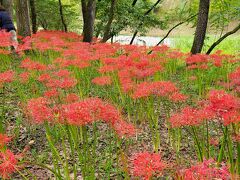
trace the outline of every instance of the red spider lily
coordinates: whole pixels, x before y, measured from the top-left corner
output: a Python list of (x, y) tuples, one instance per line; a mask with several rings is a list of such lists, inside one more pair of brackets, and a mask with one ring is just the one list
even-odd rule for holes
[(213, 112), (206, 109), (199, 109), (199, 110), (189, 107), (184, 107), (181, 112), (173, 114), (169, 120), (172, 125), (172, 127), (190, 126), (196, 126), (202, 124), (204, 120), (212, 119), (214, 117), (214, 113), (211, 113)]
[(93, 79), (92, 78), (92, 83), (93, 83), (100, 86), (110, 85), (112, 82), (111, 77), (107, 76), (103, 76), (101, 77), (97, 77)]
[(37, 80), (41, 82), (48, 82), (51, 78), (51, 76), (50, 75), (46, 73), (47, 74), (43, 73), (45, 74), (41, 74), (38, 78)]
[(188, 65), (197, 64), (208, 63), (208, 56), (203, 54), (195, 54), (197, 55), (192, 55), (186, 58), (186, 62)]
[(29, 79), (30, 73), (28, 72), (24, 72), (20, 74), (19, 73), (20, 81), (23, 83), (27, 83)]
[(59, 95), (59, 91), (58, 93), (57, 89), (51, 89), (49, 90), (44, 92), (44, 96), (48, 98), (54, 97), (58, 97)]
[(199, 180), (214, 179), (218, 179), (227, 180), (231, 179), (231, 176), (229, 170), (227, 166), (223, 164), (220, 166), (218, 166), (217, 162), (214, 161), (216, 160), (210, 159), (209, 160), (205, 160), (201, 163), (197, 165), (193, 166), (188, 169), (182, 170), (181, 173), (180, 173), (184, 180), (194, 180), (198, 179)]
[(218, 146), (219, 144), (219, 140), (215, 138), (210, 138), (209, 140), (209, 144), (213, 146)]
[(63, 69), (62, 69), (58, 71), (53, 73), (54, 76), (61, 77), (69, 77), (71, 73), (67, 70)]
[(115, 107), (108, 103), (102, 101), (101, 99), (97, 98), (89, 98), (82, 101), (73, 103), (71, 104), (62, 105), (60, 109), (61, 109), (60, 113), (64, 120), (63, 124), (64, 123), (65, 123), (78, 126), (82, 126), (93, 123), (93, 122), (101, 120), (105, 122), (111, 126), (116, 132), (120, 137), (125, 136), (132, 136), (135, 132), (133, 125), (122, 120), (121, 114), (120, 113)]
[(71, 93), (72, 94), (68, 94), (65, 99), (65, 102), (68, 103), (73, 103), (79, 101), (79, 96), (77, 94)]
[(31, 117), (33, 122), (37, 124), (41, 124), (45, 122), (43, 121), (50, 121), (50, 123), (53, 119), (53, 111), (48, 105), (50, 104), (48, 100), (49, 99), (47, 99), (43, 97), (38, 97), (40, 98), (31, 99), (28, 101), (27, 106), (28, 115)]
[(0, 132), (0, 149), (4, 147), (11, 139), (11, 137), (6, 136), (8, 135), (2, 134)]
[(233, 141), (240, 143), (240, 134), (236, 134), (238, 135), (233, 135), (232, 137)]
[(162, 97), (168, 97), (172, 95), (178, 91), (177, 87), (171, 82), (169, 81), (160, 81), (156, 82), (143, 82), (139, 84), (138, 84), (133, 93), (132, 97), (134, 98), (138, 98), (147, 97), (151, 95), (154, 95)]
[(230, 94), (227, 94), (225, 91), (221, 90), (213, 90), (209, 92), (209, 103), (208, 108), (214, 112), (215, 112), (218, 117), (223, 118), (224, 125), (227, 125), (231, 123), (236, 123), (240, 121), (240, 112), (239, 114), (240, 107), (240, 103), (239, 99), (235, 97)]
[(12, 173), (16, 172), (18, 168), (18, 160), (20, 157), (19, 155), (15, 155), (9, 150), (7, 150), (3, 152), (0, 152), (0, 176), (4, 179), (8, 179)]
[(31, 60), (28, 58), (26, 58), (26, 59), (22, 61), (20, 67), (28, 70), (34, 70), (43, 71), (47, 70), (47, 66), (38, 62), (35, 62)]
[(6, 71), (2, 73), (0, 73), (0, 86), (4, 84), (4, 83), (8, 83), (12, 82), (15, 74), (15, 72), (11, 70), (7, 70), (9, 71)]
[(120, 119), (112, 123), (110, 123), (111, 127), (115, 130), (119, 137), (130, 137), (135, 135), (135, 127), (133, 126), (134, 125), (123, 120)]
[(10, 42), (11, 34), (8, 32), (4, 31), (0, 31), (0, 47), (7, 47), (12, 45), (11, 40)]
[(213, 90), (209, 92), (209, 98), (208, 98), (210, 102), (210, 108), (214, 111), (221, 114), (227, 111), (229, 111), (233, 110), (237, 108), (239, 108), (239, 100), (235, 97), (231, 95), (226, 93), (225, 91), (221, 90)]
[(233, 72), (229, 74), (230, 84), (232, 87), (234, 89), (238, 92), (240, 92), (240, 67), (238, 68)]
[(149, 180), (150, 178), (156, 174), (159, 175), (166, 167), (165, 163), (162, 160), (160, 154), (155, 153), (143, 152), (142, 153), (138, 153), (132, 156), (131, 159), (132, 172), (134, 176), (141, 177), (145, 179), (145, 180)]
[(188, 97), (187, 96), (182, 94), (178, 92), (175, 92), (169, 96), (169, 99), (174, 102), (182, 102), (186, 101)]

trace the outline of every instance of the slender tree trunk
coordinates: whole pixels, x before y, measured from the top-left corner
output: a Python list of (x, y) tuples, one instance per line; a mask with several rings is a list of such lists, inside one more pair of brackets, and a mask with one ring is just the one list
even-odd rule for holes
[(205, 38), (208, 21), (209, 8), (210, 4), (210, 0), (200, 0), (199, 7), (199, 11), (197, 25), (195, 33), (195, 35), (191, 51), (192, 55), (193, 54), (201, 53), (203, 45), (204, 45), (204, 40)]
[(24, 37), (32, 35), (31, 34), (30, 22), (29, 9), (29, 5), (28, 0), (16, 0), (16, 10), (17, 24), (18, 34)]
[(62, 25), (63, 25), (63, 29), (66, 33), (68, 30), (67, 25), (64, 18), (63, 10), (62, 1), (60, 0), (58, 0), (59, 4), (59, 11), (61, 19)]
[(96, 0), (81, 0), (82, 6), (83, 22), (84, 22), (83, 31), (83, 41), (86, 42), (92, 42), (94, 30), (95, 13), (96, 11)]
[[(144, 18), (158, 5), (161, 1), (162, 0), (157, 0), (153, 6), (147, 11), (144, 13), (144, 16), (142, 21), (138, 26), (138, 27), (134, 33), (132, 38), (130, 44), (133, 44), (134, 40), (138, 33), (138, 29), (141, 28), (141, 27), (144, 23)], [(135, 2), (134, 6), (136, 4)]]
[(35, 6), (35, 0), (30, 0), (30, 6), (31, 12), (31, 16), (32, 30), (33, 34), (36, 34), (38, 28), (37, 27), (37, 16)]
[(210, 54), (215, 47), (221, 43), (224, 39), (233, 34), (237, 32), (240, 28), (240, 24), (238, 24), (238, 26), (233, 29), (233, 30), (228, 32), (225, 34), (215, 42), (211, 45), (206, 54)]
[(13, 0), (2, 0), (0, 1), (3, 6), (5, 7), (9, 14), (10, 14), (11, 18), (13, 18)]
[(133, 0), (132, 5), (133, 6), (135, 6), (138, 0)]
[(106, 25), (104, 34), (103, 38), (101, 42), (105, 42), (112, 36), (109, 36), (111, 28), (112, 23), (114, 18), (114, 11), (116, 3), (116, 0), (112, 0), (111, 3), (109, 18), (107, 25)]

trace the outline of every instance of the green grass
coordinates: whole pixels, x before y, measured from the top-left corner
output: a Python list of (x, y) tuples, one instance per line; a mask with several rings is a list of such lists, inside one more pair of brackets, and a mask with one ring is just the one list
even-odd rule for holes
[[(240, 52), (240, 36), (236, 35), (235, 35), (227, 37), (225, 40), (224, 40), (217, 46), (215, 48), (213, 51), (213, 52), (217, 50), (223, 50), (224, 53), (229, 54), (239, 54)], [(174, 40), (174, 47), (184, 52), (190, 52), (193, 40), (193, 36), (177, 36), (173, 38)], [(213, 35), (209, 35), (211, 36), (206, 37), (204, 46), (202, 52), (205, 53), (211, 45), (213, 43), (218, 40), (218, 37), (214, 38), (216, 37)]]

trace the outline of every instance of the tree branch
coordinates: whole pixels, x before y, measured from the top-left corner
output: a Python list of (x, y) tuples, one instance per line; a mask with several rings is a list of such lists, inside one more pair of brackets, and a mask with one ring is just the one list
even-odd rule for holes
[[(130, 45), (133, 44), (134, 40), (137, 35), (139, 27), (140, 29), (141, 27), (144, 23), (142, 21), (138, 26), (138, 27), (134, 33), (130, 43)], [(161, 1), (162, 0), (157, 0), (153, 6), (147, 11), (144, 13), (144, 17), (148, 15)], [(144, 22), (144, 19), (143, 20)]]
[(233, 30), (228, 32), (225, 34), (215, 42), (211, 45), (206, 54), (208, 54), (209, 55), (215, 47), (221, 43), (224, 39), (233, 34), (237, 32), (240, 28), (240, 24), (238, 24), (238, 26), (233, 29)]
[[(187, 19), (184, 21), (180, 22), (171, 28), (167, 33), (155, 46), (155, 47), (160, 45), (169, 35), (174, 29), (183, 24), (191, 20), (199, 14), (194, 14), (196, 15), (191, 16)], [(147, 53), (150, 54), (154, 51), (152, 50)]]

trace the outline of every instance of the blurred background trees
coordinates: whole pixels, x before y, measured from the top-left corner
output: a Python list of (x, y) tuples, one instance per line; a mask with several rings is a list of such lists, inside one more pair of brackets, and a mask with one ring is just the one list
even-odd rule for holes
[[(192, 48), (192, 53), (197, 53), (202, 52), (202, 46), (204, 50), (212, 45), (202, 41), (209, 39), (209, 34), (215, 34), (216, 41), (230, 31), (236, 33), (234, 30), (238, 25), (240, 17), (240, 1), (238, 0), (176, 0), (43, 0), (39, 1), (35, 0), (0, 0), (0, 2), (11, 14), (17, 24), (19, 34), (23, 36), (27, 36), (40, 30), (58, 30), (75, 32), (80, 33), (84, 36), (84, 41), (91, 42), (94, 37), (101, 38), (103, 43), (122, 33), (134, 36), (141, 35), (146, 35), (163, 36), (168, 32), (167, 36), (171, 37), (172, 32), (184, 30), (190, 32), (184, 32), (193, 39), (195, 33), (195, 39)], [(204, 6), (199, 6), (201, 1), (209, 4), (209, 9), (205, 9), (207, 14), (205, 20), (206, 32), (202, 29), (201, 14)], [(200, 46), (196, 49), (196, 45)], [(131, 39), (133, 43), (134, 38)], [(201, 33), (201, 38), (199, 38)]]

